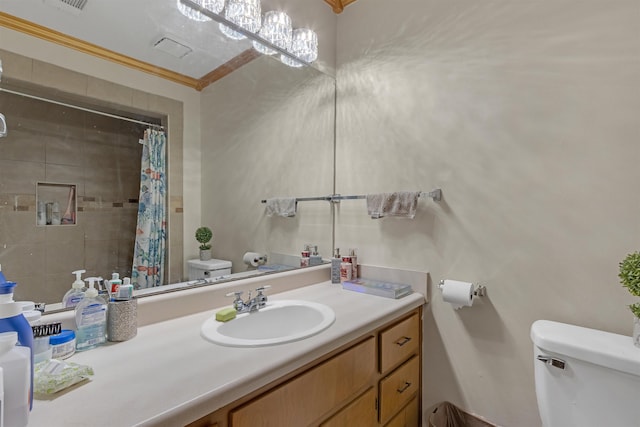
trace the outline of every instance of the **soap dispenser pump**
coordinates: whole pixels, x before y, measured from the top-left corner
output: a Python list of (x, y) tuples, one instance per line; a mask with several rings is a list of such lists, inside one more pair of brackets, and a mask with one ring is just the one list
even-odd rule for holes
[(71, 273), (76, 276), (76, 280), (72, 284), (71, 290), (67, 291), (63, 298), (62, 304), (64, 308), (74, 307), (84, 298), (86, 289), (83, 281), (81, 275), (87, 271), (85, 270), (76, 270)]
[(77, 329), (76, 348), (77, 351), (87, 350), (103, 344), (106, 340), (107, 308), (107, 303), (98, 295), (98, 291), (95, 287), (95, 282), (100, 279), (96, 277), (91, 277), (84, 280), (89, 283), (89, 287), (85, 292), (85, 297), (75, 306), (75, 317)]

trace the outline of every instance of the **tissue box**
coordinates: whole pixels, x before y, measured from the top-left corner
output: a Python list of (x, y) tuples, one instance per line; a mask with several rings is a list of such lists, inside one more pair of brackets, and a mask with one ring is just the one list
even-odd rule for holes
[(401, 284), (386, 282), (362, 278), (350, 280), (342, 282), (343, 288), (347, 290), (390, 298), (397, 299), (401, 298), (412, 293), (412, 289), (410, 285), (406, 284)]

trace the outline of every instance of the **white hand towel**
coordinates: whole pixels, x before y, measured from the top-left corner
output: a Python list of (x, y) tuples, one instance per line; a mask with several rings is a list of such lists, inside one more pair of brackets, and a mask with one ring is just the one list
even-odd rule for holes
[(266, 200), (266, 204), (265, 211), (267, 216), (271, 216), (275, 215), (285, 217), (295, 217), (297, 208), (297, 203), (296, 198), (272, 198)]
[(368, 214), (375, 219), (387, 216), (392, 216), (409, 218), (414, 219), (418, 200), (421, 192), (402, 192), (386, 193), (370, 194), (366, 196)]

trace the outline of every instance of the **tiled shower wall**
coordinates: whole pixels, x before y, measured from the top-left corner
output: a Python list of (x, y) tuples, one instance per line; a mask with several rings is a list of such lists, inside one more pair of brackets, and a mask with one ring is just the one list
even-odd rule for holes
[[(114, 270), (123, 277), (131, 274), (138, 202), (141, 146), (138, 142), (146, 126), (6, 93), (0, 91), (0, 110), (4, 112), (10, 126), (8, 136), (2, 140), (0, 152), (0, 198), (4, 207), (0, 212), (0, 228), (6, 248), (0, 248), (3, 262), (11, 271), (10, 279), (20, 283), (16, 293), (20, 298), (50, 303), (59, 302), (73, 279), (71, 272), (78, 269), (87, 269), (86, 277), (95, 276), (109, 277)], [(78, 210), (76, 225), (36, 225), (36, 186), (38, 182), (71, 184), (76, 186)], [(45, 200), (59, 202), (61, 212), (65, 212), (67, 201), (65, 197), (61, 200)]]
[[(144, 128), (104, 117), (80, 112), (75, 109), (58, 109), (51, 104), (22, 106), (23, 98), (0, 91), (0, 110), (7, 118), (10, 136), (0, 139), (0, 263), (7, 278), (18, 282), (15, 299), (51, 303), (58, 303), (74, 279), (70, 271), (86, 267), (87, 274), (107, 276), (114, 270), (129, 275), (132, 256), (133, 238), (128, 230), (135, 229), (140, 153), (141, 148), (137, 142)], [(185, 280), (183, 272), (183, 104), (179, 101), (100, 79), (0, 49), (3, 66), (2, 87), (22, 86), (38, 89), (38, 95), (54, 99), (71, 97), (93, 106), (96, 110), (115, 109), (156, 118), (162, 117), (168, 133), (168, 230), (166, 284)], [(79, 211), (76, 225), (54, 226), (36, 226), (36, 182), (68, 183), (77, 185)], [(23, 126), (31, 129), (31, 134), (22, 130)], [(66, 207), (65, 199), (61, 204), (62, 212)]]

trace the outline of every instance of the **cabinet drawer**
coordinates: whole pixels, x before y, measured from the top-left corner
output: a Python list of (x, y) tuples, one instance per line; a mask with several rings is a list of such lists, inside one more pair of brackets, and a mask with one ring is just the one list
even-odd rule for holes
[(411, 354), (417, 354), (420, 342), (419, 331), (419, 317), (417, 312), (410, 317), (394, 325), (380, 333), (380, 372), (384, 374), (390, 369), (398, 365), (408, 358)]
[(392, 373), (380, 381), (380, 421), (384, 423), (391, 417), (401, 408), (414, 397), (419, 388), (420, 373), (419, 357), (415, 356), (398, 368)]
[(231, 427), (282, 426), (304, 426), (309, 425), (334, 408), (343, 404), (371, 381), (375, 373), (375, 338), (370, 338), (339, 354), (284, 384), (279, 386), (230, 413)]
[(364, 392), (365, 393), (335, 415), (326, 422), (320, 425), (323, 427), (347, 427), (358, 426), (365, 427), (377, 425), (377, 412), (375, 404), (376, 394), (373, 387)]

